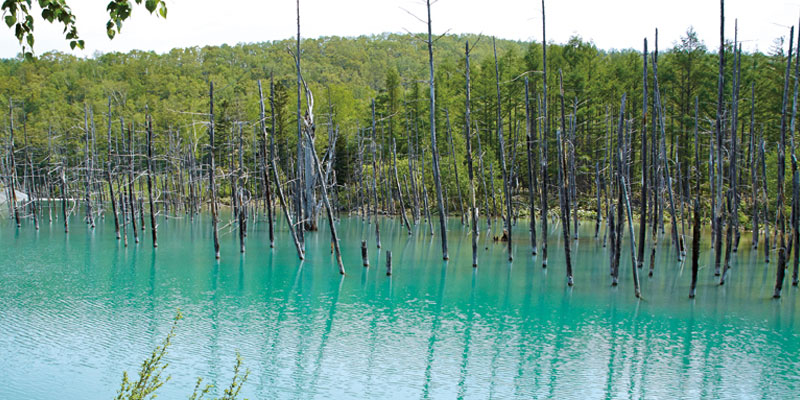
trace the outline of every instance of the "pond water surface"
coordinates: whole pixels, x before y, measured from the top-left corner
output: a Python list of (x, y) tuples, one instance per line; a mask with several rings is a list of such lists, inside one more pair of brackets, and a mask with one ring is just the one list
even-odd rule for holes
[[(439, 236), (431, 236), (423, 221), (410, 237), (399, 223), (381, 218), (382, 252), (375, 249), (374, 228), (355, 217), (343, 218), (338, 226), (348, 276), (340, 277), (332, 255), (325, 221), (319, 232), (306, 234), (307, 259), (300, 263), (282, 221), (277, 225), (276, 247), (269, 250), (266, 222), (251, 223), (246, 255), (238, 253), (238, 234), (222, 229), (222, 260), (214, 261), (208, 217), (159, 220), (159, 248), (152, 249), (149, 230), (140, 233), (143, 242), (126, 248), (115, 240), (110, 217), (91, 230), (76, 217), (67, 236), (60, 222), (44, 223), (38, 233), (28, 222), (18, 229), (5, 216), (0, 223), (0, 399), (110, 399), (116, 394), (124, 369), (135, 376), (141, 363), (164, 338), (178, 308), (183, 314), (167, 358), (172, 379), (158, 392), (163, 399), (186, 399), (198, 376), (222, 389), (230, 383), (237, 350), (251, 372), (241, 394), (250, 398), (607, 398), (795, 398), (800, 386), (800, 293), (787, 281), (782, 299), (772, 300), (777, 255), (769, 265), (743, 240), (727, 285), (718, 286), (707, 245), (703, 249), (697, 299), (689, 300), (690, 265), (677, 262), (668, 234), (661, 236), (654, 277), (641, 276), (643, 300), (633, 297), (629, 247), (624, 242), (620, 286), (610, 287), (608, 251), (593, 237), (594, 222), (582, 222), (579, 240), (573, 244), (575, 287), (566, 287), (560, 227), (551, 223), (549, 268), (543, 270), (540, 258), (530, 256), (527, 223), (521, 219), (514, 233), (514, 262), (508, 263), (504, 244), (480, 241), (479, 268), (472, 269), (469, 230), (456, 219), (449, 220), (450, 262), (442, 262)], [(360, 239), (368, 239), (371, 268), (361, 267)], [(385, 275), (385, 249), (393, 252), (393, 276)]]

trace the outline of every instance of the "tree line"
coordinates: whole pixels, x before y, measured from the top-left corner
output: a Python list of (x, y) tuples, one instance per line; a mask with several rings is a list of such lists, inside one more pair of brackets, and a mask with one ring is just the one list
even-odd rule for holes
[[(612, 275), (616, 283), (624, 229), (630, 230), (632, 263), (640, 268), (645, 262), (646, 225), (651, 226), (650, 274), (659, 237), (667, 225), (678, 258), (685, 257), (689, 209), (712, 224), (715, 267), (723, 281), (743, 229), (754, 229), (754, 247), (763, 231), (767, 261), (771, 234), (780, 245), (779, 264), (796, 241), (798, 189), (794, 145), (798, 67), (791, 68), (793, 35), (778, 39), (768, 53), (744, 53), (737, 38), (729, 42), (722, 34), (718, 51), (710, 51), (691, 28), (668, 49), (659, 51), (656, 30), (649, 50), (602, 50), (576, 36), (563, 44), (511, 41), (471, 35), (417, 34), (388, 34), (353, 38), (327, 37), (301, 40), (299, 33), (295, 39), (256, 44), (179, 49), (163, 54), (140, 52), (100, 54), (86, 60), (58, 53), (0, 61), (0, 99), (5, 101), (2, 174), (12, 218), (52, 219), (58, 198), (64, 220), (82, 204), (87, 224), (110, 207), (126, 241), (128, 223), (136, 242), (149, 212), (153, 245), (157, 245), (156, 215), (196, 214), (207, 204), (213, 216), (216, 256), (220, 256), (216, 231), (237, 226), (244, 252), (247, 220), (265, 214), (270, 222), (282, 211), (302, 259), (304, 231), (314, 231), (325, 214), (338, 252), (334, 221), (341, 212), (356, 213), (373, 224), (380, 248), (380, 215), (399, 216), (407, 230), (424, 225), (434, 235), (433, 214), (439, 217), (444, 259), (448, 259), (445, 215), (454, 215), (471, 224), (476, 239), (482, 215), (491, 233), (498, 218), (503, 221), (497, 237), (506, 242), (511, 259), (511, 229), (520, 217), (529, 217), (532, 254), (541, 251), (546, 266), (548, 220), (557, 210), (566, 245), (568, 284), (572, 284), (568, 238), (577, 238), (581, 212), (596, 219), (595, 234), (612, 247)], [(231, 224), (218, 227), (219, 201), (231, 205)], [(791, 145), (792, 175), (783, 173), (787, 137)], [(784, 201), (783, 183), (792, 185), (791, 202)], [(784, 233), (786, 210), (791, 214), (788, 243)], [(14, 188), (30, 196), (20, 206)], [(633, 229), (634, 214), (640, 217), (638, 233)], [(724, 237), (725, 263), (720, 271)], [(538, 213), (541, 235), (536, 237)]]

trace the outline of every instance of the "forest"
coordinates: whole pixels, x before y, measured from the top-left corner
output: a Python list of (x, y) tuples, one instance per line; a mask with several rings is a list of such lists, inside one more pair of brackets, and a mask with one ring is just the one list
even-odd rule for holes
[[(351, 38), (329, 37), (302, 39), (298, 37), (274, 42), (175, 49), (165, 54), (139, 51), (103, 54), (84, 59), (56, 52), (1, 61), (0, 99), (8, 108), (3, 118), (2, 175), (10, 213), (16, 221), (61, 218), (80, 211), (89, 225), (102, 213), (121, 214), (126, 245), (129, 222), (136, 242), (149, 214), (153, 245), (157, 246), (157, 216), (196, 215), (207, 205), (214, 216), (215, 239), (220, 206), (230, 206), (232, 223), (238, 227), (244, 253), (248, 219), (269, 216), (271, 239), (273, 218), (281, 208), (302, 259), (303, 231), (315, 231), (326, 213), (338, 254), (334, 222), (342, 212), (374, 217), (377, 242), (380, 248), (379, 214), (400, 217), (410, 234), (413, 224), (435, 232), (433, 215), (439, 216), (444, 258), (448, 258), (444, 216), (459, 216), (478, 236), (480, 216), (486, 219), (487, 234), (507, 243), (511, 258), (510, 228), (521, 217), (530, 219), (532, 254), (541, 249), (545, 266), (547, 242), (536, 239), (537, 213), (544, 231), (557, 209), (565, 240), (584, 218), (594, 220), (596, 234), (610, 241), (618, 265), (626, 215), (631, 236), (638, 216), (638, 256), (630, 249), (636, 265), (645, 264), (645, 226), (652, 226), (652, 255), (667, 223), (675, 251), (684, 257), (691, 218), (712, 224), (719, 274), (723, 235), (728, 237), (723, 283), (732, 245), (735, 253), (742, 231), (753, 230), (755, 247), (763, 229), (767, 261), (770, 237), (784, 239), (784, 214), (792, 213), (788, 252), (779, 252), (784, 264), (796, 235), (797, 180), (794, 143), (798, 67), (791, 68), (793, 33), (777, 39), (769, 52), (742, 53), (740, 42), (721, 37), (719, 51), (710, 50), (689, 26), (684, 35), (660, 51), (657, 29), (641, 49), (603, 50), (577, 36), (562, 44), (500, 40), (477, 35), (386, 34)], [(792, 175), (784, 171), (786, 138), (791, 140)], [(783, 184), (792, 185), (792, 202), (784, 201)], [(492, 231), (497, 218), (503, 219), (503, 229)], [(27, 194), (24, 201), (16, 199), (18, 190)]]

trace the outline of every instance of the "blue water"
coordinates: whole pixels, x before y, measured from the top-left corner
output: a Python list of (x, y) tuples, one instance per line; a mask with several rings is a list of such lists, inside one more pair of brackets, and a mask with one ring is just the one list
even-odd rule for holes
[[(209, 218), (159, 220), (159, 247), (153, 250), (148, 230), (140, 233), (143, 242), (125, 247), (115, 240), (110, 216), (92, 231), (76, 217), (67, 236), (60, 222), (44, 223), (37, 233), (29, 222), (18, 229), (7, 218), (0, 225), (0, 399), (110, 399), (116, 394), (124, 370), (135, 376), (141, 363), (167, 334), (177, 308), (184, 314), (168, 354), (170, 381), (158, 391), (160, 399), (182, 399), (191, 393), (197, 376), (217, 386), (216, 395), (230, 383), (237, 350), (251, 373), (241, 394), (250, 398), (655, 398), (796, 398), (800, 386), (799, 291), (787, 282), (782, 299), (771, 299), (776, 265), (751, 252), (744, 237), (727, 284), (719, 287), (712, 271), (710, 250), (705, 245), (696, 300), (689, 300), (690, 265), (677, 262), (668, 234), (660, 238), (655, 277), (641, 276), (643, 300), (633, 297), (628, 241), (623, 244), (620, 286), (610, 287), (608, 251), (593, 237), (594, 223), (583, 222), (580, 239), (573, 244), (575, 287), (566, 286), (560, 227), (551, 223), (548, 269), (541, 268), (541, 259), (530, 255), (527, 222), (521, 220), (514, 231), (514, 263), (508, 263), (505, 245), (481, 239), (478, 269), (472, 269), (469, 230), (456, 219), (449, 220), (450, 262), (442, 262), (440, 242), (422, 222), (410, 237), (399, 223), (381, 219), (382, 251), (375, 249), (374, 228), (357, 218), (344, 218), (338, 226), (348, 275), (340, 276), (330, 249), (326, 222), (320, 223), (320, 232), (306, 234), (307, 260), (299, 262), (283, 221), (279, 221), (275, 249), (268, 249), (266, 222), (251, 223), (246, 255), (239, 254), (238, 235), (228, 227), (221, 231), (221, 261), (214, 261)], [(361, 267), (360, 240), (368, 239), (371, 268)], [(393, 276), (385, 275), (385, 250), (393, 252)]]

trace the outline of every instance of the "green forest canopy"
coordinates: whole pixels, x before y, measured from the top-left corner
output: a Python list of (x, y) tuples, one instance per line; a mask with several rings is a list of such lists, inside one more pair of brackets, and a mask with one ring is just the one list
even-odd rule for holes
[[(89, 105), (99, 126), (104, 126), (108, 97), (112, 98), (113, 118), (142, 123), (147, 105), (156, 127), (156, 145), (167, 149), (166, 137), (157, 133), (168, 130), (179, 131), (182, 138), (202, 138), (208, 103), (208, 81), (215, 82), (217, 133), (222, 144), (238, 122), (246, 122), (250, 133), (259, 116), (257, 79), (267, 83), (272, 73), (276, 83), (276, 139), (281, 163), (285, 163), (296, 142), (296, 99), (292, 39), (264, 43), (197, 47), (173, 50), (164, 54), (140, 51), (101, 54), (85, 59), (58, 52), (47, 52), (34, 59), (7, 59), (0, 61), (0, 99), (7, 107), (13, 97), (15, 125), (24, 129), (25, 143), (33, 144), (34, 160), (46, 157), (48, 128), (80, 150), (84, 103)], [(314, 94), (317, 119), (317, 150), (325, 150), (327, 137), (320, 128), (332, 119), (340, 131), (335, 167), (339, 184), (352, 179), (356, 129), (369, 126), (371, 99), (376, 99), (379, 118), (378, 135), (384, 154), (391, 153), (391, 138), (397, 138), (399, 158), (405, 157), (408, 132), (416, 132), (420, 145), (429, 148), (427, 97), (427, 56), (425, 38), (420, 34), (385, 34), (355, 37), (325, 37), (302, 40), (302, 73)], [(622, 94), (626, 92), (634, 145), (638, 142), (642, 97), (642, 53), (636, 50), (603, 50), (575, 36), (564, 44), (548, 44), (549, 118), (557, 116), (558, 71), (562, 69), (568, 114), (577, 106), (577, 156), (579, 194), (593, 192), (594, 162), (603, 158), (606, 129), (613, 124)], [(446, 117), (448, 112), (459, 165), (464, 161), (465, 41), (476, 45), (471, 53), (473, 118), (479, 127), (486, 160), (496, 164), (496, 98), (491, 41), (476, 35), (445, 35), (435, 42), (437, 129), (441, 142), (447, 144)], [(659, 82), (667, 115), (667, 136), (670, 158), (684, 165), (693, 158), (694, 97), (700, 100), (701, 159), (708, 154), (707, 145), (716, 110), (717, 58), (689, 29), (679, 41), (658, 54)], [(522, 150), (515, 159), (522, 169), (524, 159), (524, 76), (529, 78), (533, 112), (542, 86), (541, 43), (498, 40), (504, 130)], [(769, 53), (742, 54), (741, 130), (750, 123), (750, 86), (754, 85), (756, 130), (763, 133), (768, 146), (775, 143), (779, 130), (784, 54), (781, 38)], [(732, 65), (726, 65), (726, 101), (730, 101)], [(442, 175), (447, 187), (455, 184), (446, 167)], [(442, 157), (452, 157), (446, 145), (441, 147)], [(464, 172), (459, 178), (467, 185)], [(8, 112), (3, 121), (8, 126)]]

